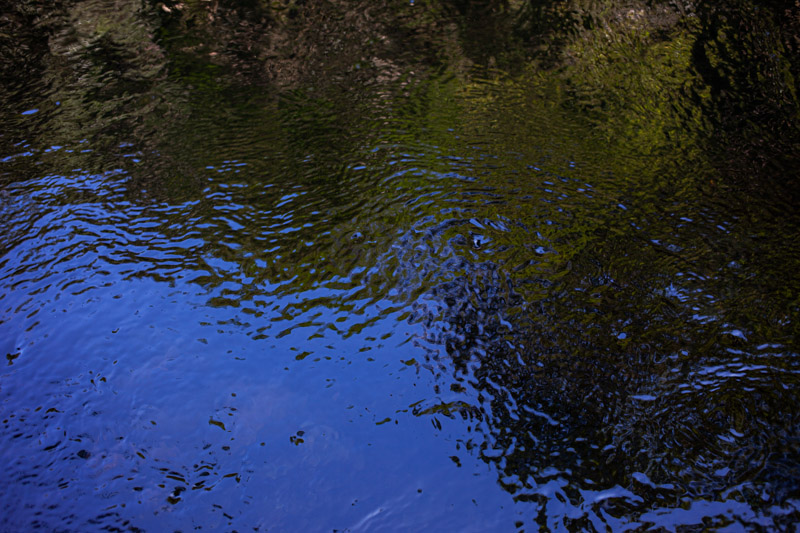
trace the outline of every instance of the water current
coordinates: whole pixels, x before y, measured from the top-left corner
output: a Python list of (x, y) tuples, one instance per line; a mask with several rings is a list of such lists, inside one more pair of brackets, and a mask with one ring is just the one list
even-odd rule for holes
[[(0, 448), (2, 529), (66, 531), (268, 530), (293, 531), (620, 531), (779, 530), (800, 524), (800, 349), (798, 334), (800, 279), (800, 219), (780, 168), (763, 171), (744, 150), (720, 151), (712, 121), (679, 87), (689, 82), (655, 70), (594, 73), (610, 86), (573, 84), (582, 72), (490, 61), (413, 61), (415, 50), (351, 62), (347, 69), (308, 51), (300, 67), (289, 58), (260, 78), (233, 35), (226, 52), (198, 52), (196, 29), (168, 29), (175, 3), (102, 11), (114, 2), (74, 1), (29, 24), (19, 71), (5, 70), (0, 136)], [(660, 45), (677, 62), (691, 56), (690, 46), (676, 37)]]

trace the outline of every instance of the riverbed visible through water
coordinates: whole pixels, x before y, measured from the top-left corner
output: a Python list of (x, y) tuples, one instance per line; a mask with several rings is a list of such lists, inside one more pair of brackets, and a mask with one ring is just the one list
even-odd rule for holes
[[(0, 146), (0, 529), (62, 531), (623, 531), (790, 530), (800, 524), (800, 299), (800, 229), (791, 144), (755, 141), (770, 131), (796, 131), (796, 115), (743, 132), (725, 119), (734, 115), (750, 126), (767, 112), (764, 102), (730, 106), (737, 84), (721, 91), (703, 74), (697, 48), (723, 50), (728, 44), (693, 26), (668, 31), (632, 9), (614, 20), (620, 41), (585, 35), (559, 47), (559, 63), (518, 57), (489, 37), (473, 13), (397, 2), (404, 35), (367, 25), (374, 12), (343, 9), (340, 19), (294, 6), (272, 21), (230, 8), (232, 2), (165, 4), (85, 0), (8, 10), (6, 31), (18, 44), (5, 49)], [(253, 37), (283, 27), (269, 42)], [(279, 47), (292, 38), (296, 57)]]

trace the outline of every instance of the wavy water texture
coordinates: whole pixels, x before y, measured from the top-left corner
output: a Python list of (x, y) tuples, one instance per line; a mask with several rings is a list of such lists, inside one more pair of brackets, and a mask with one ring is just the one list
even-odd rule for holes
[[(798, 357), (799, 225), (790, 177), (778, 171), (792, 156), (781, 142), (775, 165), (762, 165), (766, 152), (729, 159), (717, 136), (732, 126), (714, 119), (734, 96), (720, 93), (690, 63), (699, 53), (731, 44), (709, 29), (723, 20), (717, 11), (682, 17), (664, 7), (601, 16), (589, 11), (572, 35), (531, 37), (533, 4), (434, 2), (418, 9), (381, 3), (359, 12), (359, 2), (279, 9), (259, 3), (112, 3), (60, 2), (48, 17), (32, 18), (36, 3), (24, 3), (5, 19), (28, 48), (7, 60), (31, 64), (2, 91), (0, 154), (0, 376), (0, 459), (5, 481), (0, 491), (4, 529), (133, 530), (189, 529), (545, 531), (787, 529), (800, 522), (798, 479), (800, 361)], [(558, 68), (520, 61), (548, 43)], [(736, 116), (755, 128), (766, 108)], [(541, 3), (542, 16), (557, 17), (557, 8)], [(508, 30), (508, 41), (478, 46)], [(756, 150), (746, 131), (736, 145)], [(330, 22), (310, 32), (315, 16)], [(350, 24), (352, 41), (336, 32)]]

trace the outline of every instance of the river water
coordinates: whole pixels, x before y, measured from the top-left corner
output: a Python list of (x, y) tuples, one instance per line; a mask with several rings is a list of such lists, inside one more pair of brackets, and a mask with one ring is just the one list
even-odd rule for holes
[[(192, 29), (170, 34), (158, 6), (106, 12), (88, 1), (67, 3), (50, 19), (36, 19), (20, 70), (4, 82), (0, 160), (0, 416), (2, 530), (450, 531), (769, 530), (795, 527), (800, 519), (800, 353), (799, 349), (800, 221), (780, 167), (759, 173), (756, 156), (736, 158), (688, 95), (672, 92), (672, 72), (640, 75), (648, 84), (627, 101), (623, 78), (600, 73), (610, 86), (576, 86), (568, 70), (471, 63), (448, 67), (440, 61), (413, 62), (415, 51), (353, 64), (346, 71), (304, 72), (289, 59), (264, 78), (235, 53), (197, 52)], [(677, 39), (663, 45), (677, 58), (689, 48)], [(329, 65), (311, 51), (305, 65)]]

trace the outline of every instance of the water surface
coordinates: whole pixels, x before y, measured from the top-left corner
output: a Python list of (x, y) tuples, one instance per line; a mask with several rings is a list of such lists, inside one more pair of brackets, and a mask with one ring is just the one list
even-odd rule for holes
[[(599, 65), (600, 73), (529, 66), (482, 57), (423, 17), (408, 44), (342, 44), (333, 60), (317, 55), (328, 34), (308, 38), (302, 61), (241, 48), (266, 19), (222, 7), (219, 21), (186, 29), (157, 5), (125, 10), (85, 0), (30, 24), (29, 73), (19, 73), (4, 87), (0, 147), (0, 352), (7, 356), (0, 378), (3, 528), (11, 530), (453, 530), (664, 530), (789, 528), (800, 518), (797, 324), (800, 262), (791, 170), (757, 166), (765, 151), (735, 159), (716, 138), (727, 127), (678, 88), (704, 81), (691, 66), (691, 31), (641, 50), (625, 42), (633, 66), (646, 53), (677, 58), (669, 69)], [(474, 12), (460, 16), (464, 39), (479, 43)], [(425, 31), (444, 52), (410, 49)], [(359, 40), (371, 28), (346, 16)], [(602, 80), (608, 86), (576, 85), (575, 79)], [(225, 26), (241, 19), (241, 35)]]

